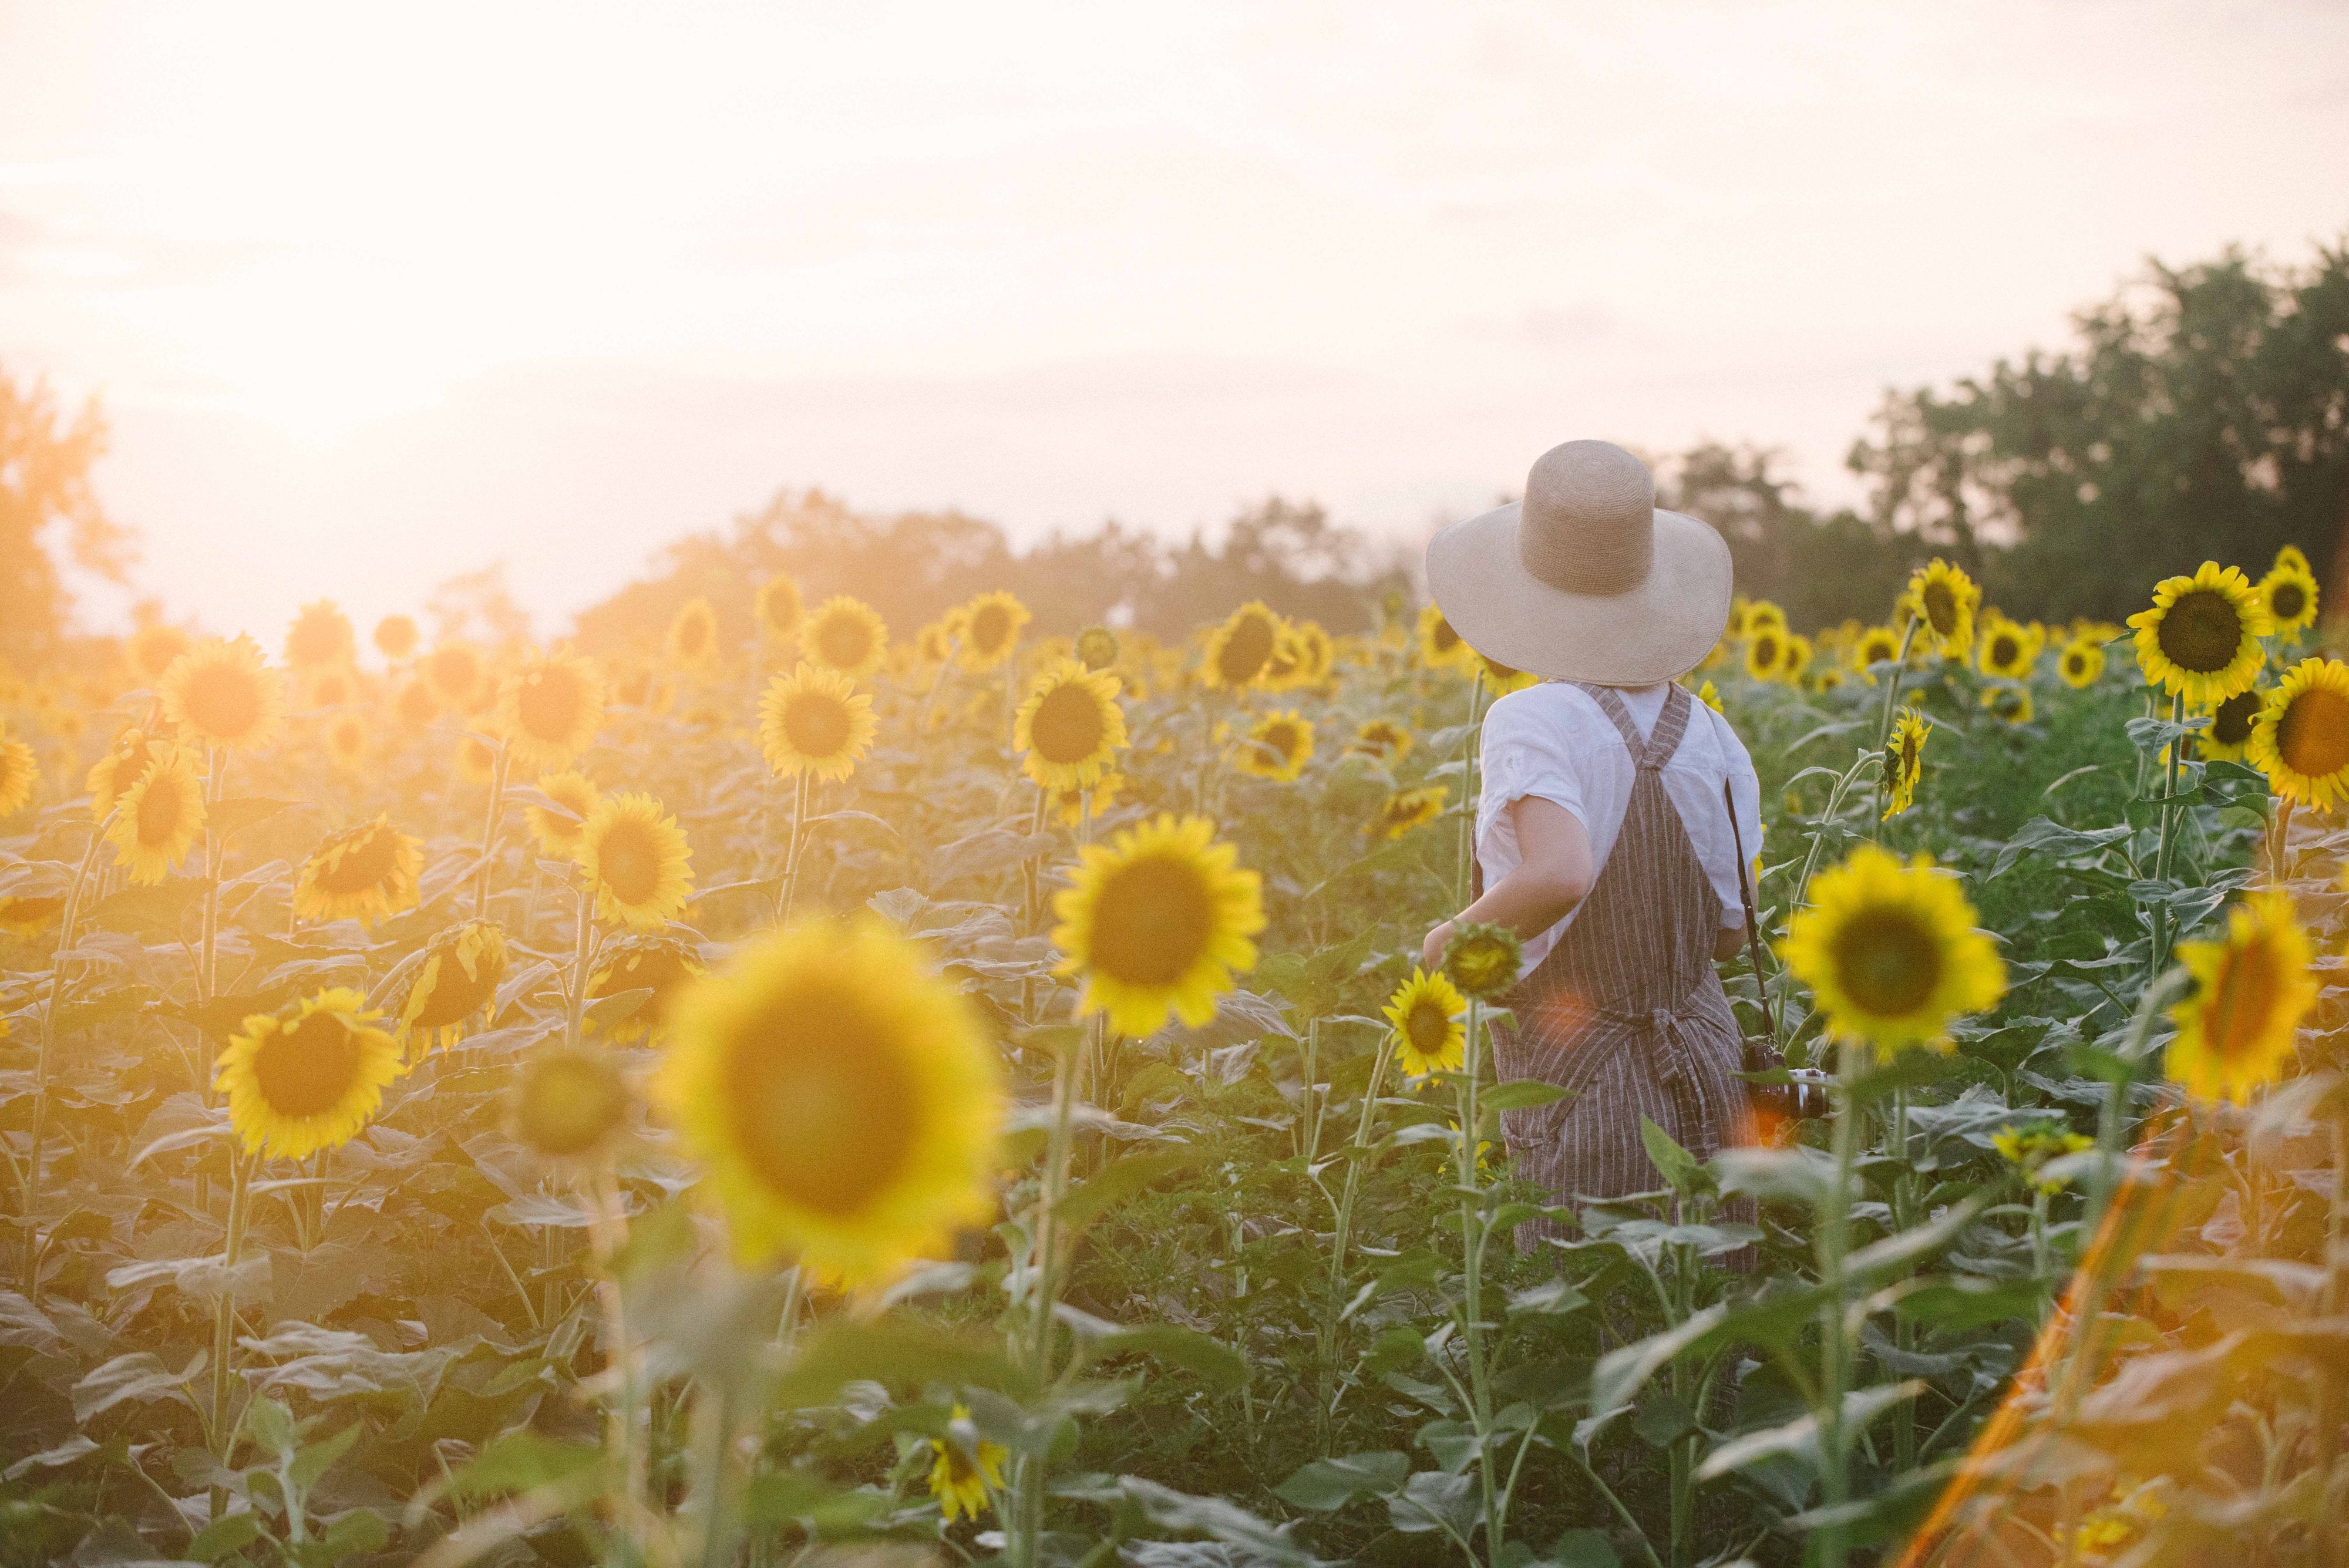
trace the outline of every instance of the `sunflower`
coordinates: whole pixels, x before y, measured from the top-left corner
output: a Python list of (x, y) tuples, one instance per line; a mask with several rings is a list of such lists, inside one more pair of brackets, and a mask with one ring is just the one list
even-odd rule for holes
[(487, 684), (487, 669), (480, 650), (466, 641), (447, 641), (437, 646), (423, 662), (422, 672), (432, 694), (442, 706), (462, 713), (471, 711), (478, 706), (483, 687)]
[(345, 613), (330, 600), (322, 599), (302, 607), (288, 631), (284, 649), (286, 665), (299, 672), (350, 664), (357, 654), (354, 628)]
[(1983, 611), (1978, 635), (1977, 661), (1983, 674), (2019, 681), (2029, 678), (2044, 643), (2044, 628), (2022, 626), (1993, 608)]
[(410, 679), (402, 685), (393, 701), (392, 712), (398, 722), (410, 732), (429, 727), (440, 715), (440, 704), (429, 682), (421, 677)]
[(1426, 668), (1464, 670), (1475, 658), (1475, 653), (1452, 626), (1437, 605), (1430, 603), (1420, 610), (1417, 628), (1417, 643), (1421, 661)]
[(2038, 1190), (2052, 1195), (2066, 1185), (2064, 1178), (2043, 1179), (2039, 1173), (2051, 1160), (2095, 1147), (2095, 1139), (2060, 1127), (2009, 1127), (1992, 1134), (1992, 1147)]
[(1912, 575), (1900, 602), (1909, 614), (1920, 619), (1944, 658), (1961, 656), (1972, 648), (1974, 612), (1980, 597), (1980, 588), (1963, 570), (1937, 556)]
[(949, 616), (925, 625), (916, 634), (914, 648), (915, 661), (921, 668), (935, 668), (944, 665), (953, 654), (960, 635), (959, 625)]
[(329, 759), (338, 767), (347, 771), (357, 771), (366, 759), (369, 735), (365, 721), (356, 713), (344, 713), (336, 716), (327, 723), (322, 737)]
[(1882, 784), (1888, 803), (1881, 817), (1885, 820), (1906, 812), (1913, 803), (1914, 793), (1921, 774), (1921, 753), (1930, 732), (1922, 715), (1912, 708), (1904, 708), (1889, 734), (1881, 760)]
[(1215, 824), (1205, 818), (1164, 815), (1120, 832), (1108, 846), (1085, 846), (1070, 887), (1055, 894), (1053, 942), (1065, 955), (1059, 972), (1083, 976), (1079, 1016), (1102, 1011), (1118, 1032), (1138, 1038), (1154, 1033), (1172, 1013), (1195, 1029), (1215, 1016), (1216, 996), (1232, 987), (1234, 974), (1254, 968), (1257, 949), (1249, 939), (1265, 927), (1259, 875), (1237, 866), (1234, 846), (1215, 841)]
[(608, 1054), (567, 1046), (537, 1052), (526, 1061), (509, 1098), (506, 1118), (508, 1130), (518, 1141), (543, 1158), (557, 1160), (578, 1159), (595, 1153), (626, 1123), (629, 1103), (627, 1085)]
[(599, 667), (589, 658), (558, 650), (529, 657), (500, 682), (494, 722), (515, 763), (534, 773), (566, 767), (591, 742), (604, 717), (605, 685)]
[(1407, 1074), (1419, 1077), (1433, 1072), (1457, 1070), (1464, 1063), (1465, 1032), (1460, 1019), (1467, 1005), (1464, 997), (1441, 971), (1432, 975), (1415, 965), (1409, 979), (1398, 989), (1382, 1011), (1392, 1026), (1398, 1057)]
[(1760, 681), (1779, 680), (1788, 649), (1786, 637), (1781, 629), (1766, 627), (1750, 636), (1746, 647), (1744, 668), (1750, 678)]
[(0, 931), (21, 938), (31, 938), (55, 923), (61, 918), (64, 898), (57, 895), (0, 895)]
[(2287, 543), (2280, 547), (2273, 560), (2272, 568), (2289, 568), (2302, 573), (2313, 575), (2313, 567), (2303, 552), (2296, 545)]
[(314, 670), (306, 676), (304, 693), (305, 702), (311, 709), (331, 709), (342, 707), (351, 701), (356, 692), (356, 684), (347, 666), (335, 665)]
[(977, 670), (990, 670), (1001, 664), (1011, 655), (1022, 628), (1032, 619), (1030, 610), (1013, 594), (999, 590), (976, 597), (959, 609), (960, 660), (966, 668)]
[(1262, 601), (1251, 601), (1235, 610), (1206, 635), (1200, 677), (1202, 683), (1212, 689), (1240, 690), (1260, 682), (1270, 668), (1278, 649), (1283, 623)]
[(430, 943), (409, 989), (400, 1012), (400, 1035), (415, 1055), (415, 1037), (420, 1033), (426, 1046), (452, 1041), (467, 1019), (478, 1014), (489, 1023), (494, 1011), (496, 993), (511, 966), (503, 929), (492, 922), (472, 919), (442, 932)]
[(1291, 782), (1298, 778), (1314, 753), (1314, 724), (1295, 710), (1267, 713), (1251, 729), (1247, 742), (1237, 749), (1232, 761), (1242, 771), (1274, 782)]
[(982, 1222), (994, 1211), (992, 1184), (1004, 1099), (999, 1058), (975, 1005), (930, 965), (919, 945), (862, 911), (851, 920), (809, 919), (765, 935), (680, 998), (656, 1093), (727, 1216), (738, 1256), (753, 1264), (788, 1251), (819, 1275), (854, 1285), (880, 1281), (914, 1258), (936, 1255), (963, 1226)]
[(291, 1014), (251, 1014), (221, 1054), (214, 1087), (227, 1097), (232, 1125), (247, 1152), (293, 1159), (340, 1146), (357, 1134), (380, 1107), (383, 1089), (401, 1073), (398, 1054), (391, 1035), (376, 1025), (382, 1014), (368, 1009), (361, 991), (332, 987), (295, 1004)]
[(1074, 658), (1090, 671), (1107, 670), (1117, 663), (1122, 649), (1116, 632), (1099, 625), (1084, 628), (1076, 638), (1073, 649)]
[(2260, 600), (2271, 619), (2274, 631), (2297, 645), (2301, 631), (2315, 622), (2318, 607), (2318, 586), (2313, 575), (2304, 567), (2295, 567), (2281, 562), (2255, 586)]
[(421, 841), (390, 827), (386, 813), (370, 822), (328, 836), (304, 864), (297, 874), (294, 895), (295, 913), (302, 919), (318, 921), (357, 919), (364, 928), (378, 919), (416, 906), (423, 856)]
[(2164, 1070), (2196, 1098), (2244, 1100), (2250, 1088), (2281, 1077), (2292, 1056), (2298, 1025), (2315, 1001), (2318, 986), (2310, 971), (2311, 944), (2296, 919), (2289, 893), (2275, 889), (2248, 894), (2231, 909), (2222, 940), (2181, 942), (2177, 956), (2194, 981), (2193, 992), (2169, 1010), (2178, 1030), (2168, 1050)]
[(1505, 926), (1470, 922), (1456, 926), (1444, 953), (1443, 976), (1462, 994), (1485, 1001), (1494, 1001), (1516, 985), (1522, 964), (1522, 949), (1517, 934)]
[(762, 638), (778, 645), (793, 641), (803, 616), (805, 606), (797, 582), (786, 574), (778, 573), (763, 580), (754, 596), (754, 616)]
[(0, 732), (0, 817), (11, 816), (30, 803), (36, 792), (39, 781), (39, 768), (36, 755), (28, 742), (8, 738)]
[(113, 811), (126, 791), (140, 781), (158, 754), (173, 749), (168, 741), (150, 737), (139, 727), (128, 727), (119, 733), (108, 750), (89, 769), (85, 784), (92, 795), (92, 817), (101, 822)]
[(2349, 667), (2325, 657), (2302, 659), (2267, 695), (2265, 703), (2248, 737), (2244, 757), (2263, 773), (2275, 793), (2305, 805), (2326, 810), (2336, 796), (2349, 794)]
[(2192, 754), (2205, 760), (2240, 761), (2245, 757), (2251, 732), (2264, 707), (2269, 689), (2254, 687), (2223, 701), (2209, 711), (2210, 724), (2197, 735)]
[(845, 778), (867, 751), (877, 731), (871, 697), (858, 692), (852, 679), (802, 659), (790, 675), (773, 676), (761, 702), (761, 738), (766, 759), (777, 774), (808, 774), (817, 778)]
[(2259, 640), (2273, 625), (2254, 587), (2239, 569), (2206, 561), (2194, 575), (2168, 577), (2156, 587), (2151, 607), (2128, 618), (2128, 626), (2137, 628), (2136, 654), (2146, 679), (2197, 707), (2210, 705), (2254, 684), (2263, 666), (2266, 654)]
[(1850, 661), (1853, 669), (1871, 685), (1876, 684), (1875, 667), (1892, 662), (1900, 658), (1900, 633), (1889, 627), (1878, 626), (1864, 628), (1849, 645)]
[(1725, 713), (1722, 699), (1713, 681), (1707, 678), (1696, 693), (1699, 701), (1717, 713)]
[(150, 685), (158, 682), (180, 655), (189, 650), (192, 644), (189, 635), (178, 628), (159, 623), (141, 628), (130, 637), (127, 651), (131, 669), (139, 679)]
[(1383, 802), (1365, 830), (1371, 836), (1396, 840), (1407, 833), (1441, 816), (1448, 799), (1449, 784), (1438, 784), (1393, 793)]
[(2101, 643), (2085, 637), (2078, 637), (2066, 643), (2059, 658), (2058, 672), (2067, 685), (2076, 690), (2093, 685), (2102, 675), (2106, 663), (2106, 652)]
[(139, 781), (121, 794), (108, 836), (133, 883), (159, 884), (188, 853), (202, 832), (207, 816), (202, 785), (195, 771), (192, 754), (182, 748), (159, 753)]
[(1789, 684), (1799, 684), (1814, 658), (1814, 647), (1810, 639), (1799, 634), (1788, 633), (1785, 638), (1785, 649), (1779, 664), (1779, 678)]
[(706, 598), (696, 597), (682, 605), (672, 619), (666, 634), (665, 649), (672, 663), (689, 669), (704, 669), (715, 662), (719, 650), (719, 629), (716, 615)]
[(943, 1521), (951, 1525), (959, 1516), (976, 1520), (989, 1509), (989, 1490), (1000, 1490), (1004, 1484), (1001, 1468), (1009, 1452), (1002, 1445), (978, 1438), (959, 1428), (968, 1428), (971, 1412), (958, 1402), (952, 1408), (948, 1438), (929, 1440), (935, 1456), (928, 1480), (929, 1490), (938, 1502)]
[(1747, 618), (1752, 603), (1744, 595), (1733, 595), (1728, 617), (1723, 628), (1723, 638), (1724, 641), (1743, 641), (1747, 633)]
[(1391, 763), (1400, 761), (1412, 748), (1415, 739), (1408, 729), (1392, 720), (1381, 718), (1364, 722), (1358, 728), (1350, 750)]
[(686, 835), (655, 798), (647, 794), (635, 792), (604, 797), (581, 827), (578, 859), (596, 890), (601, 918), (641, 929), (659, 929), (683, 909), (691, 893), (690, 849)]
[(641, 989), (653, 992), (635, 1013), (607, 1030), (613, 1040), (626, 1043), (664, 1030), (677, 999), (690, 983), (705, 973), (698, 948), (688, 942), (666, 937), (637, 937), (602, 949), (599, 968), (591, 976), (587, 996), (593, 1001)]
[(1081, 789), (1091, 785), (1112, 766), (1114, 753), (1129, 743), (1123, 705), (1118, 701), (1122, 682), (1115, 674), (1090, 672), (1072, 657), (1053, 660), (1039, 672), (1028, 695), (1015, 713), (1013, 743), (1024, 754), (1023, 768), (1029, 777), (1048, 789)]
[(602, 795), (593, 781), (574, 769), (539, 776), (535, 787), (572, 815), (567, 817), (539, 805), (525, 807), (525, 817), (533, 836), (546, 857), (556, 859), (571, 859), (577, 851), (582, 826), (599, 803)]
[(1067, 826), (1079, 826), (1083, 823), (1089, 805), (1092, 815), (1097, 819), (1108, 813), (1129, 782), (1123, 773), (1112, 770), (1102, 774), (1090, 788), (1090, 803), (1087, 790), (1081, 787), (1055, 789), (1050, 793), (1059, 819)]
[(1744, 636), (1750, 639), (1765, 631), (1775, 631), (1783, 635), (1788, 630), (1788, 622), (1783, 608), (1771, 600), (1754, 600), (1749, 604), (1744, 620)]
[(482, 736), (468, 733), (460, 739), (454, 756), (454, 769), (459, 779), (467, 784), (487, 787), (495, 784), (499, 749)]
[(1920, 1044), (1947, 1049), (1946, 1027), (1954, 1016), (1995, 1006), (2006, 989), (2005, 967), (1991, 938), (1975, 928), (1976, 915), (1959, 881), (1920, 856), (1908, 865), (1877, 846), (1862, 845), (1847, 861), (1816, 877), (1809, 905), (1795, 914), (1779, 951), (1789, 971), (1810, 988), (1830, 1032), (1847, 1039), (1870, 1041), (1887, 1056), (1904, 1046)]
[(282, 674), (265, 665), (256, 646), (245, 636), (231, 640), (210, 639), (181, 655), (165, 673), (159, 689), (164, 713), (187, 742), (249, 751), (265, 746), (275, 734), (284, 712), (285, 689)]
[(413, 654), (421, 639), (415, 619), (404, 614), (391, 614), (381, 618), (372, 634), (373, 646), (388, 659), (396, 663), (406, 660)]
[(1257, 682), (1266, 691), (1284, 691), (1304, 684), (1307, 679), (1304, 673), (1305, 649), (1292, 625), (1284, 622), (1276, 638), (1274, 651)]
[(1984, 687), (1980, 695), (1981, 705), (2001, 720), (2011, 725), (2020, 725), (2031, 722), (2034, 715), (2032, 695), (2026, 688), (2007, 684), (1994, 684)]
[(1516, 691), (1538, 683), (1539, 677), (1506, 665), (1480, 652), (1476, 656), (1477, 665), (1481, 668), (1485, 685), (1496, 695)]
[(830, 597), (803, 622), (800, 633), (802, 651), (809, 661), (854, 680), (863, 679), (880, 668), (887, 649), (887, 631), (881, 616), (861, 601), (845, 595)]

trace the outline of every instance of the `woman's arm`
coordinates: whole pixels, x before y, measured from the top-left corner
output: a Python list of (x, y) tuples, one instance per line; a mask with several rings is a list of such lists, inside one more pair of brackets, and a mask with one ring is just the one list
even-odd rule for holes
[(1538, 935), (1574, 909), (1588, 895), (1593, 880), (1591, 849), (1581, 821), (1557, 804), (1537, 796), (1523, 796), (1510, 805), (1521, 859), (1519, 865), (1458, 916), (1428, 931), (1423, 945), (1423, 964), (1431, 972), (1437, 969), (1456, 925), (1464, 922), (1496, 924), (1514, 929), (1522, 939)]

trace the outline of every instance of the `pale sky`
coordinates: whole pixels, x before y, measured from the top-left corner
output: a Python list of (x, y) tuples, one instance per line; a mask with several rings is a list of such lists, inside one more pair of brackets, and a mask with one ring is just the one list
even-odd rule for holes
[(2238, 240), (2293, 262), (2349, 232), (2349, 8), (2313, 1), (1971, 0), (1751, 3), (957, 5), (141, 5), (0, 0), (0, 368), (103, 399), (117, 432), (101, 493), (145, 541), (140, 587), (274, 646), (296, 604), (327, 593), (363, 618), (419, 604), (435, 581), (501, 560), (545, 632), (636, 574), (659, 544), (812, 483), (870, 509), (960, 505), (1025, 537), (1106, 517), (1182, 534), (1276, 490), (1402, 539), (1483, 504), (1555, 441), (1594, 434), (1661, 451), (1706, 436), (1779, 446), (1818, 501), (1857, 498), (1840, 459), (1888, 385), (1939, 382), (2065, 334), (2066, 316), (2158, 256), (2189, 262)]

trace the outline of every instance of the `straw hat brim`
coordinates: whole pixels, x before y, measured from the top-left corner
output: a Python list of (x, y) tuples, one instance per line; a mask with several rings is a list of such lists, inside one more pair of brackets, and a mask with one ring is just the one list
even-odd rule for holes
[(1472, 648), (1500, 663), (1541, 676), (1612, 685), (1645, 685), (1675, 678), (1698, 665), (1715, 646), (1726, 627), (1733, 585), (1733, 563), (1726, 543), (1713, 528), (1695, 517), (1656, 508), (1652, 567), (1644, 582), (1619, 595), (1563, 592), (1530, 574), (1518, 552), (1519, 504), (1514, 503), (1447, 526), (1430, 542), (1425, 558), (1430, 592), (1449, 623)]

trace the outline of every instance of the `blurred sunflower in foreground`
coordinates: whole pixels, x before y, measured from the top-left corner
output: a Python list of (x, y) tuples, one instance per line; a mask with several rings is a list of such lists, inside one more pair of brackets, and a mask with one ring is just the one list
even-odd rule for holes
[(1056, 894), (1053, 908), (1061, 922), (1050, 938), (1064, 955), (1059, 972), (1082, 976), (1078, 1015), (1104, 1012), (1112, 1028), (1130, 1036), (1147, 1037), (1174, 1015), (1193, 1028), (1214, 1017), (1216, 999), (1257, 962), (1253, 936), (1266, 926), (1258, 874), (1237, 867), (1235, 846), (1216, 841), (1214, 823), (1205, 818), (1163, 816), (1122, 831), (1106, 846), (1084, 846), (1071, 886)]
[(559, 1046), (536, 1052), (525, 1061), (508, 1101), (507, 1128), (517, 1140), (544, 1158), (574, 1161), (590, 1156), (603, 1147), (626, 1124), (630, 1098), (626, 1081), (611, 1058), (601, 1051)]
[(656, 1086), (659, 1102), (725, 1214), (738, 1256), (753, 1265), (788, 1253), (818, 1275), (854, 1286), (883, 1281), (914, 1259), (938, 1254), (957, 1231), (990, 1216), (1004, 1096), (997, 1054), (973, 1003), (930, 967), (919, 946), (869, 915), (843, 922), (814, 918), (763, 936), (682, 997)]
[(2195, 983), (2192, 992), (2169, 1010), (2178, 1030), (2165, 1056), (2166, 1074), (2197, 1098), (2244, 1100), (2250, 1089), (2280, 1077), (2292, 1057), (2298, 1025), (2316, 1000), (2318, 983), (2309, 971), (2312, 946), (2296, 919), (2289, 893), (2274, 889), (2248, 894), (2230, 910), (2226, 931), (2219, 940), (2181, 942), (2177, 956)]
[(291, 1015), (249, 1015), (220, 1055), (215, 1086), (227, 1099), (232, 1125), (247, 1152), (298, 1159), (322, 1148), (340, 1147), (358, 1132), (379, 1107), (383, 1090), (401, 1071), (398, 1053), (390, 1034), (375, 1025), (382, 1014), (367, 1009), (361, 992), (334, 987), (295, 1004)]
[(1816, 877), (1809, 904), (1795, 915), (1778, 951), (1791, 972), (1811, 989), (1833, 1035), (1873, 1043), (1885, 1057), (1912, 1044), (1948, 1049), (1947, 1029), (1951, 1018), (1993, 1007), (2006, 991), (2005, 967), (1992, 939), (1977, 929), (1975, 913), (1956, 877), (1936, 870), (1923, 855), (1907, 865), (1875, 845), (1863, 845), (1844, 862)]

